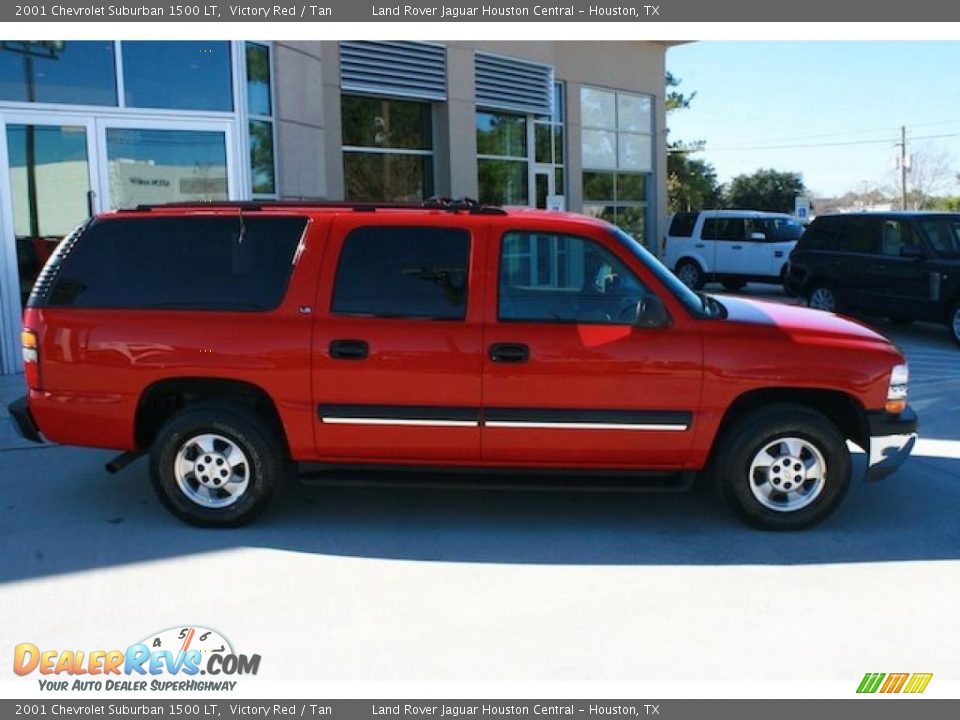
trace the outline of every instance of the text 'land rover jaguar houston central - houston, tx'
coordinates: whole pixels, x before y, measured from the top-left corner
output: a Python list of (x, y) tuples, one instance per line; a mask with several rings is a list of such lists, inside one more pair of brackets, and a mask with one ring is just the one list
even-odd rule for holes
[(717, 298), (690, 290), (634, 239), (603, 221), (576, 215), (487, 207), (464, 201), (435, 201), (423, 207), (279, 203), (153, 206), (99, 215), (62, 242), (41, 273), (24, 314), (23, 351), (29, 395), (11, 405), (11, 414), (27, 438), (123, 451), (112, 469), (149, 452), (152, 480), (164, 504), (183, 520), (202, 525), (238, 525), (258, 514), (300, 463), (351, 466), (518, 472), (506, 477), (577, 474), (586, 485), (623, 475), (631, 486), (685, 487), (700, 475), (714, 479), (730, 506), (746, 521), (762, 528), (793, 529), (823, 520), (841, 502), (853, 475), (848, 440), (866, 451), (868, 478), (889, 474), (908, 456), (916, 436), (916, 417), (906, 403), (908, 372), (903, 355), (887, 339), (862, 325), (826, 312), (731, 297)]

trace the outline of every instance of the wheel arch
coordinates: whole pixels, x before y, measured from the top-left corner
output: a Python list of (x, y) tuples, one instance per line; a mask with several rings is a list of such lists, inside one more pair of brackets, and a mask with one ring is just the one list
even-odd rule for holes
[[(865, 451), (869, 453), (870, 440), (869, 427), (865, 408), (854, 396), (839, 390), (820, 388), (761, 388), (747, 391), (736, 398), (727, 408), (719, 425), (716, 438), (720, 438), (731, 426), (754, 410), (777, 403), (787, 403), (808, 408), (821, 413), (835, 424), (846, 439), (853, 442)], [(716, 440), (713, 445), (718, 446)]]
[(269, 394), (259, 386), (249, 382), (232, 379), (209, 377), (182, 377), (160, 380), (145, 388), (138, 401), (134, 425), (134, 439), (138, 449), (149, 448), (163, 424), (177, 412), (191, 405), (204, 402), (224, 402), (254, 411), (271, 425), (288, 451), (289, 447), (283, 424), (275, 402)]

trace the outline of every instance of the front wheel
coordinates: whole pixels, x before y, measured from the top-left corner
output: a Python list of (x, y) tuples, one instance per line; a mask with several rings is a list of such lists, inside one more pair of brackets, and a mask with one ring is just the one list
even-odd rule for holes
[(714, 474), (727, 504), (747, 523), (758, 528), (770, 530), (796, 530), (815, 525), (832, 513), (842, 501), (850, 484), (851, 462), (845, 439), (836, 426), (819, 412), (802, 406), (781, 404), (755, 411), (739, 420), (725, 432), (717, 447), (713, 462)]
[(275, 431), (254, 414), (239, 406), (215, 403), (204, 403), (179, 411), (161, 428), (151, 450), (151, 475), (154, 488), (162, 502), (172, 513), (189, 524), (211, 527), (234, 527), (247, 523), (258, 515), (276, 494), (286, 477), (291, 474), (293, 465), (283, 444)]

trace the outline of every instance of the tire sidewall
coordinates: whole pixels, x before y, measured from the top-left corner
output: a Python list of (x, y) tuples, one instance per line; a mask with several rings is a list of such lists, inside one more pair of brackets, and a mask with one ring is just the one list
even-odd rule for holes
[(956, 303), (952, 308), (948, 317), (948, 331), (951, 338), (960, 346), (960, 337), (956, 330), (956, 321), (959, 314), (960, 316), (960, 303)]
[[(835, 313), (839, 311), (839, 301), (835, 289), (831, 286), (823, 283), (819, 283), (812, 286), (807, 297), (807, 303), (808, 307), (826, 312), (830, 312)], [(828, 310), (821, 308), (815, 308), (812, 304), (813, 297), (818, 290), (824, 290), (828, 292), (832, 295), (834, 302), (834, 307)]]
[[(828, 420), (814, 413), (785, 413), (776, 418), (768, 415), (743, 425), (735, 431), (728, 446), (729, 454), (721, 462), (720, 477), (721, 489), (726, 501), (745, 521), (756, 527), (773, 530), (792, 530), (806, 528), (823, 520), (837, 508), (849, 489), (852, 464), (842, 433)], [(811, 443), (822, 454), (826, 468), (825, 485), (819, 496), (806, 507), (790, 512), (779, 512), (763, 506), (753, 494), (750, 484), (749, 470), (755, 456), (767, 444), (786, 437), (796, 437)]]
[[(259, 425), (240, 414), (226, 409), (198, 409), (182, 411), (169, 421), (159, 433), (151, 453), (151, 474), (156, 491), (167, 508), (181, 519), (198, 526), (236, 526), (249, 521), (261, 512), (277, 490), (279, 483), (275, 443), (271, 442), (268, 434)], [(205, 433), (214, 433), (225, 437), (238, 445), (249, 460), (249, 478), (248, 485), (242, 496), (231, 505), (220, 508), (203, 507), (189, 499), (179, 487), (174, 470), (176, 456), (184, 444), (192, 438)]]
[(698, 290), (702, 288), (704, 284), (705, 278), (704, 272), (700, 265), (696, 261), (687, 259), (680, 262), (677, 266), (677, 272), (678, 276), (682, 268), (689, 266), (696, 274), (694, 283), (687, 286), (694, 290)]

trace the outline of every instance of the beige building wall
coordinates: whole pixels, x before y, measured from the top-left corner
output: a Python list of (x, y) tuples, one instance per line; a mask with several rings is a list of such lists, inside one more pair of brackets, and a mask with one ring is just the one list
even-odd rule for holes
[[(478, 191), (475, 122), (473, 55), (478, 50), (525, 59), (554, 66), (556, 78), (566, 83), (566, 149), (567, 207), (574, 211), (582, 209), (579, 90), (583, 85), (648, 94), (654, 98), (654, 205), (651, 219), (656, 224), (646, 241), (654, 245), (663, 234), (667, 214), (665, 92), (665, 54), (669, 44), (649, 41), (616, 42), (612, 41), (573, 42), (569, 41), (447, 41), (448, 83), (448, 102), (435, 105), (435, 190), (440, 195), (477, 197)], [(283, 42), (276, 42), (276, 53), (279, 191), (282, 197), (343, 199), (338, 46), (336, 42)]]

